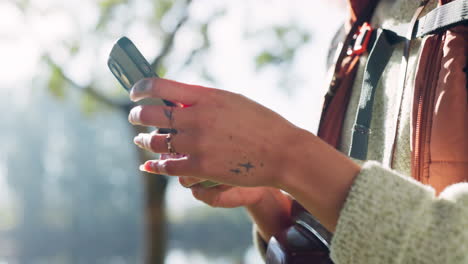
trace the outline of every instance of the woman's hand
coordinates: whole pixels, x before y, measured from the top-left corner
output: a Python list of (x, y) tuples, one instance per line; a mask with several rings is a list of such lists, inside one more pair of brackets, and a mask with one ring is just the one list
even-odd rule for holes
[[(146, 161), (142, 169), (149, 172), (168, 175), (190, 176), (235, 186), (251, 187), (260, 186), (273, 187), (287, 191), (296, 199), (324, 225), (332, 232), (335, 228), (339, 214), (353, 181), (360, 170), (360, 166), (311, 133), (298, 128), (274, 112), (240, 95), (220, 90), (184, 84), (163, 79), (144, 79), (134, 86), (130, 95), (133, 102), (150, 97), (161, 98), (177, 103), (180, 107), (154, 106), (138, 106), (132, 109), (129, 115), (129, 121), (133, 124), (169, 128), (178, 134), (141, 134), (133, 140), (139, 146), (157, 153), (180, 153), (185, 155), (175, 158)], [(254, 212), (261, 219), (257, 223), (265, 220), (269, 209), (263, 204), (274, 204), (275, 202), (262, 203), (258, 206), (254, 206)], [(278, 210), (275, 217), (284, 215), (285, 210)], [(261, 225), (269, 227), (271, 223), (267, 221)], [(268, 238), (269, 230), (262, 235)], [(280, 197), (276, 195), (268, 197)]]
[[(182, 157), (147, 161), (142, 169), (153, 173), (182, 176), (191, 176), (227, 184), (246, 187), (261, 186), (278, 186), (279, 177), (284, 174), (293, 153), (289, 153), (290, 145), (296, 143), (295, 136), (299, 129), (274, 112), (241, 95), (225, 91), (180, 83), (163, 79), (145, 79), (138, 82), (131, 91), (131, 100), (136, 101), (151, 97), (162, 98), (187, 107), (175, 107), (146, 105), (133, 108), (129, 115), (129, 121), (133, 124), (161, 127), (175, 129), (178, 133), (170, 135), (154, 133), (138, 135), (134, 141), (139, 146), (157, 153), (177, 152), (186, 155)], [(240, 192), (240, 189), (226, 189), (225, 192)]]

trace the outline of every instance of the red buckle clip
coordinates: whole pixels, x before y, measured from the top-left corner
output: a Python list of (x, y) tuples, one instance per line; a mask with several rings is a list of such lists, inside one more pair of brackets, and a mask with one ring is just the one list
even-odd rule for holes
[(347, 55), (351, 56), (352, 55), (360, 55), (366, 51), (367, 51), (368, 44), (369, 44), (373, 29), (369, 23), (365, 22), (362, 26), (359, 27), (358, 32), (353, 37), (353, 41), (351, 45), (349, 47), (347, 51)]

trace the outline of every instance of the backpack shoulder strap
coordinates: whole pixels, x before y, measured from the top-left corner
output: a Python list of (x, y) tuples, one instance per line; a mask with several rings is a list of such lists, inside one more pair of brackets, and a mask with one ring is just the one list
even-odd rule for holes
[[(401, 28), (395, 29), (395, 31), (387, 29), (380, 29), (376, 31), (377, 36), (374, 42), (373, 47), (369, 54), (368, 61), (365, 68), (359, 106), (354, 124), (351, 145), (349, 155), (354, 158), (364, 160), (367, 158), (368, 142), (370, 131), (370, 125), (372, 117), (372, 110), (375, 91), (381, 76), (386, 66), (393, 51), (394, 44), (404, 41), (408, 42), (412, 39), (443, 31), (454, 26), (468, 22), (468, 0), (457, 0), (436, 8), (420, 19), (417, 19), (427, 1), (422, 3), (421, 7), (416, 11), (413, 19), (409, 26), (406, 25), (406, 35)], [(402, 72), (406, 72), (406, 63), (408, 59), (407, 55), (403, 60)]]
[(423, 17), (418, 20), (417, 27), (413, 33), (413, 37), (417, 38), (422, 37), (426, 35), (436, 33), (457, 25), (467, 23), (468, 21), (468, 0), (456, 0), (438, 7), (433, 10)]

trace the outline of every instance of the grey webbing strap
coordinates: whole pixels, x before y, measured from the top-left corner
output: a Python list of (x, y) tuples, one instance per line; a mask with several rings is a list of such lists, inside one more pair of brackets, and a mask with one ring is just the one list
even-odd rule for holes
[[(468, 22), (468, 0), (455, 0), (434, 9), (424, 16), (418, 19), (416, 23), (415, 29), (411, 36), (411, 39), (419, 38), (429, 34), (433, 34), (454, 26)], [(409, 24), (403, 24), (387, 29), (393, 31), (397, 35), (403, 38), (408, 38), (407, 33), (409, 28)]]
[(367, 158), (368, 140), (369, 136), (375, 91), (381, 76), (393, 52), (394, 47), (389, 39), (388, 31), (380, 29), (377, 29), (376, 38), (373, 47), (369, 54), (366, 66), (365, 67), (358, 111), (352, 133), (352, 140), (349, 155), (354, 158), (363, 160)]
[(456, 0), (438, 7), (433, 10), (423, 17), (419, 19), (416, 31), (413, 37), (418, 38), (430, 34), (434, 33), (441, 30), (455, 25), (461, 23), (468, 22), (468, 0)]

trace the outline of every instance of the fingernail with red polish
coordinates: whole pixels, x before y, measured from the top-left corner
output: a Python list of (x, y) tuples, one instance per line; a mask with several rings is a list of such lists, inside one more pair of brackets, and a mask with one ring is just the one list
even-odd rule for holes
[(139, 170), (141, 171), (148, 172), (156, 172), (154, 168), (153, 163), (152, 161), (146, 161), (145, 163), (139, 166)]
[(157, 160), (155, 161), (147, 161), (142, 165), (140, 165), (140, 170), (146, 171), (147, 172), (159, 174), (168, 175), (165, 165), (165, 161)]
[(146, 163), (145, 161), (144, 168), (145, 170), (149, 172), (155, 172), (155, 166), (154, 166), (155, 164), (151, 161), (147, 161)]

